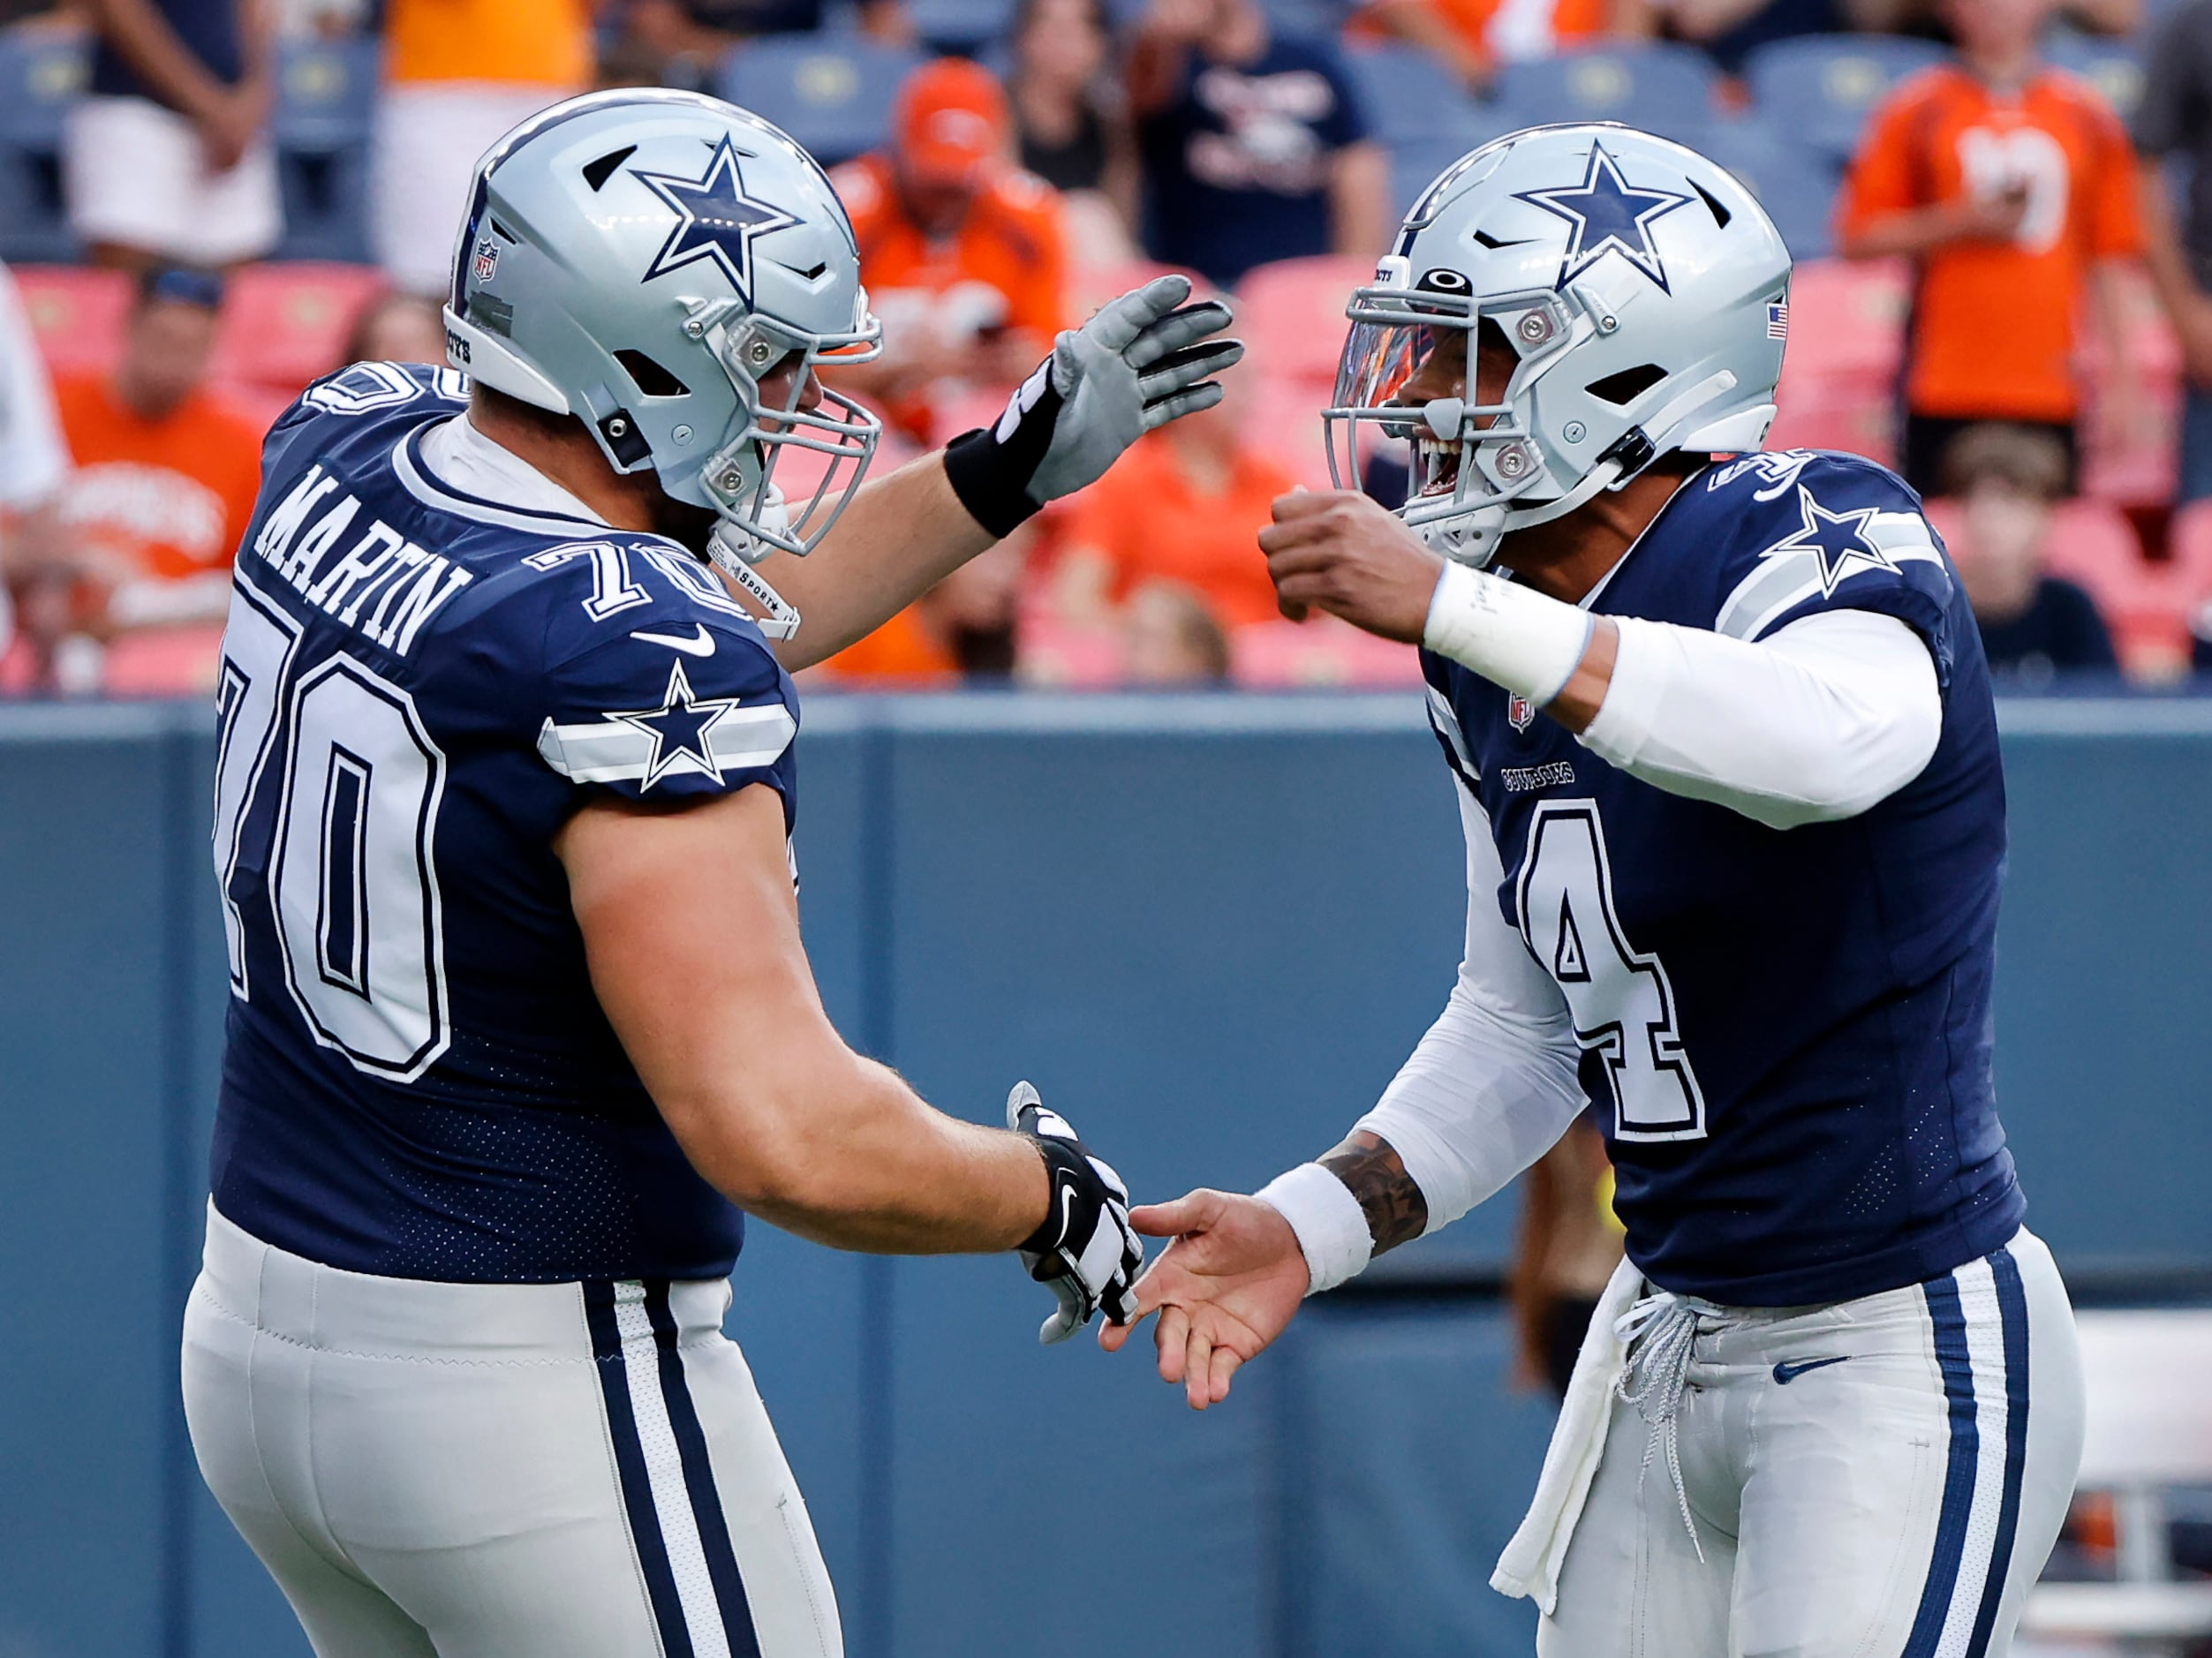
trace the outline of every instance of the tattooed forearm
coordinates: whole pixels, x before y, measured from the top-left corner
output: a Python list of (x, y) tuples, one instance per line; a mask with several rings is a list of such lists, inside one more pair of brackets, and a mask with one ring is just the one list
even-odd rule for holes
[(1372, 1132), (1356, 1131), (1318, 1161), (1341, 1179), (1360, 1203), (1366, 1217), (1377, 1255), (1421, 1235), (1428, 1223), (1426, 1200), (1393, 1149)]

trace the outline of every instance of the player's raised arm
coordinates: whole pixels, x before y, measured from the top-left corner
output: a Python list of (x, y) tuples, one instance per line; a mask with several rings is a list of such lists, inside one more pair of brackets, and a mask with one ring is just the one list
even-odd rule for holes
[[(1131, 1212), (1137, 1232), (1175, 1240), (1137, 1285), (1137, 1315), (1159, 1311), (1156, 1343), (1159, 1371), (1200, 1410), (1227, 1396), (1234, 1372), (1280, 1334), (1306, 1295), (1328, 1290), (1360, 1273), (1375, 1256), (1448, 1224), (1497, 1192), (1559, 1139), (1583, 1105), (1571, 1017), (1557, 986), (1540, 968), (1495, 907), (1501, 867), (1487, 820), (1469, 791), (1457, 787), (1468, 856), (1468, 906), (1466, 951), (1448, 1003), (1370, 1112), (1327, 1154), (1284, 1173), (1251, 1197), (1206, 1190)], [(1119, 1325), (1101, 1330), (1101, 1345), (1118, 1351), (1130, 1331)], [(1442, 736), (1456, 749), (1457, 733), (1439, 712)]]
[(1215, 337), (1231, 320), (1228, 306), (1215, 298), (1191, 302), (1189, 279), (1171, 274), (1111, 301), (1079, 328), (1061, 333), (1052, 354), (1016, 391), (1000, 420), (861, 488), (812, 558), (779, 562), (776, 584), (807, 621), (804, 630), (778, 644), (778, 655), (793, 672), (824, 659), (872, 630), (955, 569), (1020, 525), (1045, 505), (1093, 483), (1143, 433), (1219, 402), (1221, 388), (1212, 378), (1241, 360), (1241, 343)]

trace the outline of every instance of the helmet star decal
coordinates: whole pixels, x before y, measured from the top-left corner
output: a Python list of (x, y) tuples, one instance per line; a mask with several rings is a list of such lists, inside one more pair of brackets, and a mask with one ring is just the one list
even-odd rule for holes
[(1797, 486), (1801, 527), (1760, 555), (1764, 559), (1793, 553), (1811, 554), (1824, 596), (1831, 598), (1854, 566), (1897, 572), (1897, 566), (1887, 553), (1867, 537), (1867, 527), (1878, 509), (1867, 508), (1832, 512), (1822, 506), (1801, 482)]
[(1583, 183), (1578, 187), (1515, 192), (1516, 197), (1569, 222), (1572, 228), (1555, 289), (1560, 290), (1608, 252), (1618, 252), (1650, 277), (1663, 291), (1670, 291), (1664, 265), (1650, 237), (1650, 227), (1654, 221), (1694, 200), (1687, 194), (1627, 185), (1615, 161), (1597, 144), (1592, 143)]
[(751, 297), (751, 243), (759, 236), (798, 223), (793, 215), (746, 195), (736, 152), (726, 136), (716, 144), (705, 175), (698, 179), (634, 170), (635, 176), (681, 216), (642, 280), (647, 281), (706, 259), (718, 264), (739, 297), (750, 304)]

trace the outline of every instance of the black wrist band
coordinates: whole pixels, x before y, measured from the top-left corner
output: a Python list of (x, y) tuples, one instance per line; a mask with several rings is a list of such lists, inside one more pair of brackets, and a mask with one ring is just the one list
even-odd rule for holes
[(1043, 1223), (1016, 1247), (1023, 1253), (1043, 1255), (1057, 1247), (1061, 1239), (1064, 1223), (1061, 1195), (1064, 1179), (1079, 1181), (1084, 1170), (1078, 1152), (1067, 1141), (1033, 1134), (1028, 1135), (1044, 1160), (1048, 1174), (1048, 1210)]
[(975, 428), (952, 440), (945, 448), (943, 460), (946, 473), (958, 499), (978, 524), (995, 538), (1003, 539), (1042, 509), (1013, 478), (1012, 458), (987, 428)]

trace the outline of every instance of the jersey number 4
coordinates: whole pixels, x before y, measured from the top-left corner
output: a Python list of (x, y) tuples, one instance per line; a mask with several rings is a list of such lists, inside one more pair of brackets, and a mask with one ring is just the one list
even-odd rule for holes
[[(298, 626), (241, 580), (226, 632), (218, 695), (220, 725), (213, 855), (222, 888), (233, 994), (250, 996), (244, 923), (235, 884), (250, 825), (269, 839), (253, 860), (265, 870), (289, 991), (316, 1038), (373, 1075), (410, 1081), (440, 1057), (449, 1042), (441, 907), (430, 852), (446, 767), (406, 694), (344, 652), (295, 675)], [(273, 818), (256, 818), (253, 806), (272, 788), (277, 801)]]
[(1585, 1051), (1599, 1053), (1606, 1067), (1616, 1107), (1615, 1137), (1637, 1141), (1695, 1140), (1707, 1134), (1703, 1098), (1678, 1030), (1673, 992), (1665, 968), (1655, 956), (1634, 950), (1619, 921), (1601, 816), (1592, 801), (1541, 803), (1532, 821), (1515, 896), (1523, 941), (1560, 986), (1571, 1010), (1577, 1039)]

